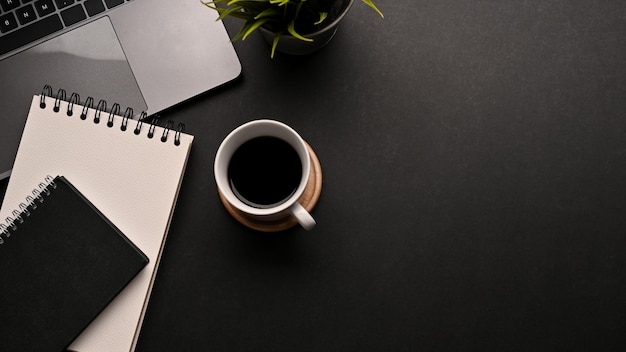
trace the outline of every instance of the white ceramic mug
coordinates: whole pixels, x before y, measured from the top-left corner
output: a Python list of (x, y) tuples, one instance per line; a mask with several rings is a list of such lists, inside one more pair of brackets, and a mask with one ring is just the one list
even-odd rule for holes
[[(218, 188), (223, 198), (231, 205), (249, 217), (261, 221), (275, 221), (293, 215), (301, 226), (307, 230), (312, 229), (316, 223), (314, 219), (298, 201), (303, 194), (310, 176), (311, 164), (309, 152), (306, 144), (299, 134), (285, 124), (274, 120), (262, 119), (248, 122), (233, 130), (223, 141), (217, 151), (214, 166), (214, 174)], [(288, 143), (297, 153), (301, 163), (301, 179), (294, 193), (284, 201), (270, 207), (254, 207), (245, 203), (237, 197), (231, 186), (228, 173), (229, 165), (234, 153), (241, 145), (250, 140), (258, 137), (276, 137)]]

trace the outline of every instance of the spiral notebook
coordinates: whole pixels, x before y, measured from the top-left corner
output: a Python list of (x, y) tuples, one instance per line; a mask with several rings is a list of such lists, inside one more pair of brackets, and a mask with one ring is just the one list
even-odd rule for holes
[(134, 350), (175, 206), (193, 139), (192, 135), (184, 133), (184, 126), (169, 123), (164, 127), (131, 118), (134, 114), (131, 109), (122, 110), (118, 105), (87, 98), (81, 106), (78, 94), (66, 94), (63, 89), (54, 94), (47, 86), (41, 94), (33, 97), (0, 214), (0, 220), (10, 216), (33, 186), (47, 175), (64, 175), (113, 223), (149, 258), (149, 263), (86, 329), (74, 341), (68, 349), (81, 352), (102, 351), (110, 352)]
[(0, 224), (0, 285), (2, 292), (0, 311), (3, 327), (0, 331), (0, 350), (5, 351), (63, 351), (148, 262), (148, 258), (101, 213), (64, 177), (58, 176), (53, 179), (49, 177), (23, 199), (19, 209), (15, 209), (6, 224)]

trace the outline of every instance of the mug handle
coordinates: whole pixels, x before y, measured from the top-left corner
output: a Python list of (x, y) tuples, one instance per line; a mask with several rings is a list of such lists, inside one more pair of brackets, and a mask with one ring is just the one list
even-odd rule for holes
[(310, 230), (316, 225), (316, 221), (314, 219), (306, 210), (300, 203), (296, 202), (289, 208), (291, 213), (297, 220), (300, 225), (306, 230)]

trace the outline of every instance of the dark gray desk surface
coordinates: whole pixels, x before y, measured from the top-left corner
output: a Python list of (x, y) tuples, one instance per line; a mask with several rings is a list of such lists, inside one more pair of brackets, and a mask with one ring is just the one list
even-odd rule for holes
[[(387, 18), (381, 20), (361, 2), (356, 4), (329, 46), (312, 56), (269, 59), (267, 46), (258, 35), (236, 45), (244, 70), (241, 80), (175, 108), (167, 116), (184, 123), (196, 138), (139, 341), (138, 351), (278, 351), (585, 350), (622, 351), (626, 349), (626, 10), (624, 1), (526, 1), (378, 0)], [(297, 228), (280, 234), (253, 233), (233, 220), (220, 205), (212, 172), (215, 151), (228, 132), (245, 121), (265, 117), (279, 119), (293, 126), (313, 147), (322, 163), (324, 182), (321, 200), (313, 213), (319, 224), (311, 233)], [(229, 21), (226, 26), (232, 34), (240, 23)]]

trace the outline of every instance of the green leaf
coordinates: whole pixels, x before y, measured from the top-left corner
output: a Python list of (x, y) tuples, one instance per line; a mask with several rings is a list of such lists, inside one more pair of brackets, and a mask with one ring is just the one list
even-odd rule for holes
[(234, 42), (238, 40), (241, 40), (244, 34), (249, 27), (250, 27), (251, 23), (250, 24), (249, 21), (245, 23), (244, 24), (236, 35), (231, 38), (231, 42)]
[(379, 10), (373, 2), (372, 0), (361, 0), (365, 3), (372, 8), (383, 18), (385, 18), (384, 17), (383, 13)]
[(215, 1), (220, 1), (221, 3), (225, 3), (229, 6), (239, 3), (245, 3), (241, 5), (244, 7), (247, 7), (251, 5), (251, 3), (261, 3), (269, 1), (267, 0), (217, 0)]
[(235, 7), (225, 8), (219, 8), (218, 11), (220, 15), (219, 16), (217, 20), (222, 20), (228, 16), (246, 20), (250, 18), (251, 16), (241, 10), (243, 9), (239, 6), (233, 6)]
[(300, 40), (302, 40), (308, 42), (313, 42), (313, 39), (304, 37), (295, 31), (295, 22), (293, 19), (289, 24), (287, 29), (290, 34), (294, 37)]
[(254, 17), (256, 19), (262, 18), (265, 17), (272, 17), (280, 14), (280, 11), (275, 8), (268, 8), (266, 9)]
[(267, 18), (263, 18), (253, 22), (245, 31), (243, 35), (241, 40), (245, 40), (249, 35), (261, 26), (269, 21), (269, 19)]
[(271, 52), (271, 56), (269, 56), (273, 59), (274, 58), (276, 49), (278, 45), (280, 39), (283, 33), (284, 32), (278, 32), (273, 39), (272, 43)]
[(228, 16), (237, 18), (247, 20), (252, 16), (248, 13), (243, 10), (243, 6), (239, 5), (235, 5), (228, 7), (219, 7), (214, 4), (221, 2), (226, 2), (224, 1), (216, 0), (214, 1), (206, 2), (202, 2), (205, 6), (218, 12), (219, 16), (217, 19), (218, 21), (222, 20)]
[(316, 22), (313, 24), (317, 25), (321, 24), (327, 17), (328, 16), (328, 12), (320, 12), (319, 15), (320, 15), (320, 19)]
[(213, 1), (207, 2), (201, 1), (202, 4), (207, 7), (213, 9), (217, 10), (217, 8), (215, 6), (215, 2)]
[(278, 4), (278, 6), (282, 6), (286, 5), (292, 1), (290, 0), (269, 0), (269, 3), (272, 4)]

